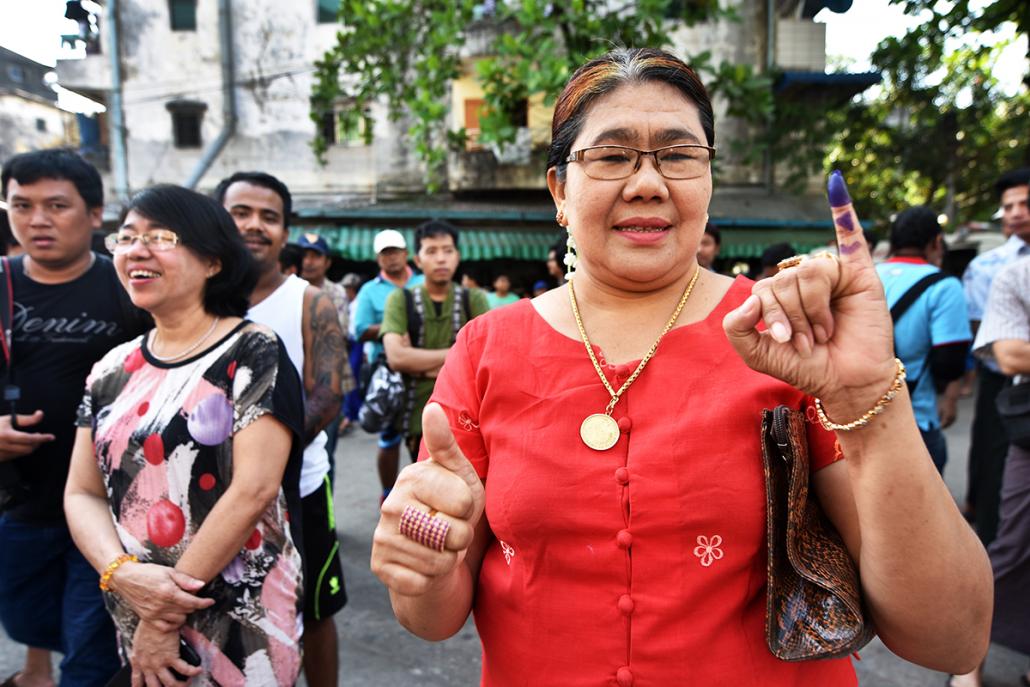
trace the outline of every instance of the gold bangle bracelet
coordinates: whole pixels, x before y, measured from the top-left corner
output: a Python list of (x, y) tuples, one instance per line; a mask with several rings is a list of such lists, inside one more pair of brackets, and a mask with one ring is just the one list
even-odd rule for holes
[(876, 403), (873, 407), (856, 420), (842, 424), (834, 423), (827, 417), (820, 399), (815, 398), (815, 406), (817, 415), (821, 425), (829, 431), (851, 431), (866, 426), (873, 417), (881, 413), (894, 398), (904, 385), (906, 377), (905, 367), (900, 359), (895, 358), (897, 371), (891, 386)]
[(129, 554), (122, 554), (109, 563), (105, 568), (100, 577), (99, 588), (105, 592), (109, 592), (109, 585), (111, 578), (116, 570), (125, 563), (130, 562), (138, 562), (138, 556)]

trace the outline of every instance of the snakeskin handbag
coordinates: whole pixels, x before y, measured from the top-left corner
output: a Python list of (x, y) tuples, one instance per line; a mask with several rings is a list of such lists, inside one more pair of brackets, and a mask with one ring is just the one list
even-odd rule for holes
[(809, 491), (809, 460), (804, 414), (784, 406), (763, 411), (762, 430), (763, 461), (767, 496), (767, 575), (766, 639), (769, 649), (776, 657), (786, 661), (796, 661), (847, 656), (864, 647), (876, 633), (864, 617), (858, 571), (840, 536)]

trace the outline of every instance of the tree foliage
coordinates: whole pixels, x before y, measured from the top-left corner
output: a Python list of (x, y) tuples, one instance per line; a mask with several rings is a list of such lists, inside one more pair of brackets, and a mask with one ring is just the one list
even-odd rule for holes
[[(409, 116), (408, 135), (416, 155), (425, 163), (427, 185), (433, 190), (435, 180), (442, 179), (448, 152), (464, 145), (465, 131), (452, 131), (447, 122), (450, 84), (462, 75), (462, 48), (485, 34), (492, 38), (487, 55), (476, 56), (476, 74), (484, 90), (485, 106), (480, 116), (480, 141), (504, 146), (516, 140), (518, 109), (530, 97), (541, 96), (551, 105), (572, 72), (582, 63), (617, 46), (667, 46), (673, 22), (690, 24), (735, 15), (719, 6), (718, 0), (569, 0), (548, 3), (541, 0), (342, 0), (337, 44), (316, 63), (316, 78), (311, 99), (312, 118), (318, 122), (326, 111), (340, 111), (342, 128), (354, 130), (373, 104), (383, 101), (393, 121)], [(737, 106), (733, 112), (750, 121), (763, 122), (772, 108), (768, 79), (744, 65), (712, 64), (709, 53), (682, 55), (704, 74), (712, 92), (725, 94), (732, 103), (749, 101), (749, 107)], [(324, 155), (327, 143), (318, 135), (312, 144), (317, 155)], [(372, 126), (364, 126), (366, 140), (371, 141)]]
[(1001, 172), (1030, 163), (1030, 139), (1026, 125), (1030, 111), (1030, 94), (1025, 86), (1016, 94), (1005, 93), (991, 71), (1003, 45), (984, 39), (983, 33), (995, 30), (1003, 20), (1017, 21), (1017, 30), (1025, 35), (1030, 4), (1022, 0), (997, 0), (974, 13), (967, 0), (945, 3), (928, 0), (892, 0), (925, 21), (901, 36), (882, 40), (871, 59), (884, 76), (881, 93), (871, 101), (854, 103), (842, 110), (830, 113), (826, 121), (839, 130), (828, 158), (830, 165), (845, 170), (861, 215), (882, 220), (909, 204), (929, 204), (947, 213), (954, 222), (985, 219), (998, 207), (992, 184)]

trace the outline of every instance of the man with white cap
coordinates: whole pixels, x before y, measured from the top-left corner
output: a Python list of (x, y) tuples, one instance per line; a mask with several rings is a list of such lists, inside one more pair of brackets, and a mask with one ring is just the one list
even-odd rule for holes
[[(423, 275), (416, 275), (408, 265), (408, 252), (406, 240), (400, 232), (392, 229), (384, 229), (374, 237), (374, 249), (380, 270), (377, 276), (363, 285), (357, 296), (354, 330), (358, 340), (364, 342), (366, 359), (371, 366), (383, 353), (382, 345), (378, 340), (387, 298), (395, 289), (415, 286), (423, 283)], [(383, 492), (380, 501), (384, 499), (392, 488), (397, 476), (402, 435), (394, 429), (388, 429), (380, 435), (378, 443), (377, 467)]]

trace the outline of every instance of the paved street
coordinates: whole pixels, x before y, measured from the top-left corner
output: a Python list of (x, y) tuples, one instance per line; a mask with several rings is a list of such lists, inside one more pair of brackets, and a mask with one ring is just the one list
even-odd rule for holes
[[(353, 687), (439, 687), (477, 684), (479, 672), (479, 645), (471, 622), (455, 637), (445, 642), (432, 644), (410, 637), (393, 619), (385, 590), (373, 577), (368, 568), (371, 536), (377, 519), (378, 487), (374, 462), (374, 438), (359, 431), (341, 439), (338, 451), (337, 482), (337, 516), (350, 602), (338, 618), (341, 653), (341, 684)], [(857, 666), (863, 687), (939, 687), (944, 684), (945, 675), (916, 667), (895, 657), (877, 641), (863, 651)], [(965, 486), (965, 467), (972, 402), (965, 398), (957, 426), (947, 431), (951, 458), (946, 471), (946, 479), (954, 495), (962, 494)], [(1018, 687), (1020, 673), (1025, 667), (1025, 658), (999, 647), (991, 647), (985, 682), (988, 687)], [(22, 650), (0, 636), (0, 679), (16, 669), (22, 657)]]

